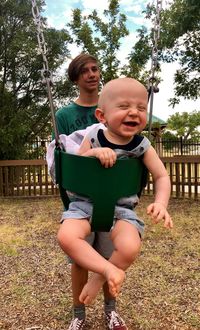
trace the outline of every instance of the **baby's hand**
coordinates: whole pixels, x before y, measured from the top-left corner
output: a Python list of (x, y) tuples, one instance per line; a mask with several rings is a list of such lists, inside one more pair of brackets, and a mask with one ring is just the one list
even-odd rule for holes
[(108, 148), (95, 148), (90, 150), (92, 150), (93, 151), (93, 155), (100, 160), (101, 164), (106, 167), (106, 168), (111, 167), (115, 164), (117, 156), (116, 153), (112, 149)]
[(173, 228), (173, 222), (169, 214), (164, 205), (163, 205), (160, 203), (156, 202), (151, 204), (147, 207), (147, 214), (150, 215), (154, 223), (157, 223), (161, 221), (162, 219), (164, 222), (164, 227), (169, 228), (169, 229)]

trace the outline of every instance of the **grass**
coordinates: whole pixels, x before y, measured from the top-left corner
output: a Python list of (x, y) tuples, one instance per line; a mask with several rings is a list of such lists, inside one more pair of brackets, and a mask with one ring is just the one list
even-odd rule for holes
[[(17, 200), (0, 200), (0, 257), (1, 267), (0, 278), (1, 284), (0, 307), (0, 330), (65, 330), (71, 318), (71, 309), (72, 301), (70, 283), (70, 268), (67, 264), (65, 256), (57, 245), (56, 238), (62, 206), (58, 198)], [(127, 271), (127, 277), (118, 299), (118, 310), (126, 321), (130, 330), (200, 330), (200, 275), (198, 262), (200, 254), (199, 240), (200, 228), (199, 202), (195, 201), (172, 199), (169, 208), (174, 220), (175, 226), (172, 231), (165, 230), (161, 225), (153, 226), (146, 216), (145, 208), (151, 200), (144, 196), (137, 211), (146, 223), (146, 232), (141, 253), (134, 265)], [(95, 304), (87, 308), (88, 329), (104, 330), (103, 313), (103, 299), (100, 293)]]

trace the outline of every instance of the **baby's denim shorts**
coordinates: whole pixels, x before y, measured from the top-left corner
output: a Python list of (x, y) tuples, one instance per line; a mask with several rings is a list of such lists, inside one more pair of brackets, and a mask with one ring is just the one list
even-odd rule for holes
[[(63, 212), (61, 219), (61, 224), (64, 220), (71, 219), (86, 219), (90, 222), (92, 214), (93, 208), (92, 204), (90, 202), (86, 201), (74, 201), (69, 204), (69, 208), (68, 210)], [(115, 209), (113, 225), (117, 220), (122, 219), (130, 223), (136, 227), (140, 235), (140, 237), (142, 237), (144, 232), (144, 222), (140, 219), (138, 217), (134, 210), (120, 206), (116, 206)]]

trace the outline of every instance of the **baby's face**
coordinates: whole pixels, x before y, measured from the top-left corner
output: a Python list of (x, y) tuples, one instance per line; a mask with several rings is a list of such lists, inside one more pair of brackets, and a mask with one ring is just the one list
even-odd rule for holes
[(148, 97), (146, 89), (141, 84), (131, 80), (126, 82), (126, 80), (122, 82), (121, 81), (106, 95), (107, 99), (104, 102), (104, 109), (103, 109), (105, 121), (107, 128), (114, 134), (121, 137), (125, 141), (129, 141), (132, 136), (141, 132), (145, 127), (147, 123), (147, 111)]

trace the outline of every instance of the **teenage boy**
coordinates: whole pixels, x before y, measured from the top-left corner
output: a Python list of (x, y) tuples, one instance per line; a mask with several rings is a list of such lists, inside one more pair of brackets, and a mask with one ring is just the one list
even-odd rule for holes
[[(60, 109), (56, 113), (56, 120), (59, 134), (64, 134), (68, 135), (77, 130), (84, 129), (93, 124), (98, 122), (94, 114), (98, 103), (98, 93), (100, 78), (100, 70), (96, 58), (87, 53), (82, 53), (73, 59), (68, 68), (68, 74), (70, 81), (78, 87), (79, 91), (78, 97), (75, 101)], [(79, 297), (88, 279), (88, 271), (83, 268), (74, 262), (72, 262), (71, 269), (73, 304), (73, 318), (68, 330), (77, 330), (84, 329), (85, 325), (85, 305), (79, 301)], [(105, 320), (108, 329), (119, 330), (126, 330), (127, 328), (122, 318), (117, 314), (115, 309), (116, 299), (110, 294), (107, 282), (103, 285)], [(111, 241), (107, 232), (94, 232), (88, 236), (87, 240), (99, 254), (108, 260), (113, 252), (113, 246)]]

